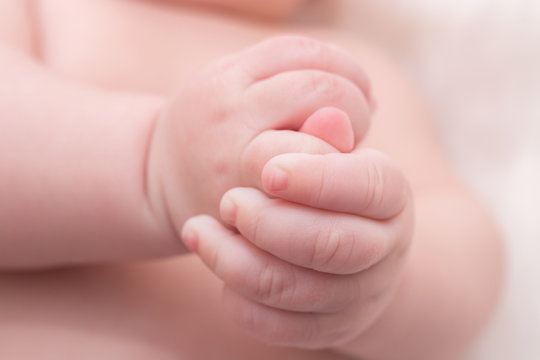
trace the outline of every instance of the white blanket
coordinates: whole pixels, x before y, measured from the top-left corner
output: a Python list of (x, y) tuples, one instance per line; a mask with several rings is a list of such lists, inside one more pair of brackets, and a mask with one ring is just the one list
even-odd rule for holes
[(447, 152), (464, 179), (481, 196), (497, 218), (506, 237), (508, 267), (506, 284), (499, 309), (492, 324), (468, 358), (477, 360), (540, 359), (540, 0), (340, 0), (320, 0), (319, 4), (331, 18), (319, 19), (362, 34), (384, 46), (420, 84), (435, 114), (441, 137)]

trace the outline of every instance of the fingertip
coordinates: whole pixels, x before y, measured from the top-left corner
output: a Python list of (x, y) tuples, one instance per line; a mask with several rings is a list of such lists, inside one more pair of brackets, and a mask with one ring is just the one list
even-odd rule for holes
[(223, 221), (228, 224), (234, 226), (236, 222), (237, 210), (237, 205), (229, 195), (225, 194), (222, 198), (220, 204), (220, 215)]
[(197, 253), (198, 251), (198, 235), (197, 233), (192, 226), (186, 223), (183, 228), (181, 234), (181, 239), (185, 246), (192, 252)]
[(195, 253), (199, 251), (202, 239), (207, 238), (209, 233), (214, 231), (219, 228), (221, 224), (215, 219), (211, 216), (207, 215), (198, 215), (190, 218), (185, 222), (182, 228), (180, 236), (182, 241), (189, 250)]
[(321, 177), (321, 161), (324, 155), (296, 153), (285, 154), (277, 155), (268, 162), (263, 169), (261, 181), (264, 189), (267, 193), (284, 200), (305, 204), (308, 199), (317, 196), (313, 194), (321, 187), (313, 187), (313, 177), (317, 179)]
[[(303, 124), (299, 131), (317, 137), (333, 146), (341, 152), (347, 153), (352, 151), (354, 147), (356, 139), (351, 119), (347, 113), (340, 109), (332, 106), (321, 108), (311, 115)], [(358, 134), (359, 137), (364, 134)]]
[(264, 166), (261, 176), (261, 181), (265, 190), (272, 193), (277, 193), (282, 192), (286, 190), (289, 184), (289, 175), (287, 171), (280, 167), (276, 165), (269, 162)]

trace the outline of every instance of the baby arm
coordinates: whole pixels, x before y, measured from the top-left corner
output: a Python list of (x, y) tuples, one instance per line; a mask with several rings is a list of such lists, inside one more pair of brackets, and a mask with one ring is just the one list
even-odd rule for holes
[(152, 128), (164, 101), (149, 96), (122, 94), (103, 91), (62, 79), (22, 54), (0, 46), (0, 154), (0, 223), (0, 268), (16, 269), (158, 255), (174, 253), (181, 249), (172, 233), (158, 222), (149, 210), (146, 202), (144, 182), (146, 150)]

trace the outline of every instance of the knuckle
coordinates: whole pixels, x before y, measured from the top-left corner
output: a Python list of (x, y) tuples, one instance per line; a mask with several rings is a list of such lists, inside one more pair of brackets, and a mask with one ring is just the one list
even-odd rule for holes
[(366, 178), (366, 183), (364, 205), (364, 210), (371, 210), (379, 207), (382, 205), (386, 195), (385, 190), (385, 173), (380, 162), (373, 160), (367, 163), (365, 174)]
[(311, 204), (312, 203), (316, 207), (321, 207), (324, 192), (326, 191), (327, 183), (327, 170), (323, 163), (318, 170), (320, 171), (319, 178), (319, 182), (317, 190), (312, 194)]
[(365, 270), (378, 261), (383, 253), (383, 246), (384, 242), (377, 238), (365, 239), (357, 232), (337, 225), (333, 225), (326, 229), (318, 232), (311, 257), (311, 263), (313, 268), (321, 271), (338, 274), (350, 274), (359, 272)]
[(260, 212), (257, 212), (257, 213), (253, 218), (250, 228), (248, 237), (251, 242), (255, 244), (260, 244), (262, 241), (261, 235), (263, 232), (262, 230), (264, 217), (262, 216), (261, 216)]
[(344, 269), (345, 263), (350, 253), (353, 249), (355, 237), (352, 232), (346, 231), (335, 223), (332, 223), (324, 229), (318, 231), (314, 243), (311, 263), (313, 268), (331, 272), (340, 272)]
[(277, 305), (286, 301), (286, 293), (288, 293), (290, 289), (294, 287), (294, 275), (284, 272), (283, 269), (279, 269), (270, 264), (266, 264), (261, 270), (257, 277), (257, 286), (255, 290), (255, 296), (267, 304)]
[(346, 90), (346, 86), (340, 81), (338, 77), (319, 71), (311, 71), (311, 73), (308, 84), (309, 90), (318, 94), (319, 94), (329, 101), (334, 102), (342, 99)]
[(366, 165), (366, 184), (363, 210), (373, 212), (378, 217), (385, 218), (389, 218), (399, 213), (405, 208), (408, 198), (409, 187), (407, 182), (401, 171), (395, 162), (382, 153), (374, 152)]
[(296, 36), (291, 40), (294, 41), (293, 46), (297, 48), (308, 56), (308, 58), (318, 59), (319, 61), (327, 59), (326, 52), (327, 54), (327, 49), (324, 43), (316, 39), (304, 36)]
[(300, 35), (287, 35), (283, 36), (273, 37), (273, 45), (279, 49), (288, 48), (293, 48), (302, 53), (308, 58), (316, 59), (319, 61), (327, 58), (326, 54), (328, 49), (326, 45), (321, 41), (311, 37)]

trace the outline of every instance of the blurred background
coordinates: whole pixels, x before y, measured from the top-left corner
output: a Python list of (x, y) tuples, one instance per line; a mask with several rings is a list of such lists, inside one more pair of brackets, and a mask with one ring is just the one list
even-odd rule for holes
[(506, 242), (508, 268), (504, 291), (499, 308), (489, 328), (467, 360), (540, 359), (540, 0), (319, 0), (314, 2), (301, 21), (342, 27), (356, 36), (366, 38), (384, 48), (409, 74), (419, 86), (430, 106), (447, 153), (464, 180), (477, 192), (498, 219)]

